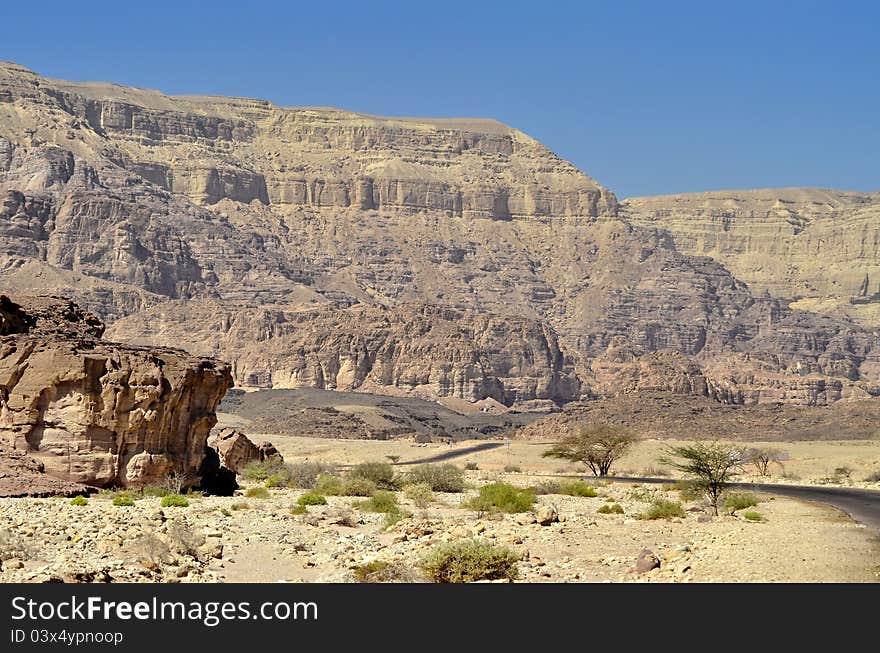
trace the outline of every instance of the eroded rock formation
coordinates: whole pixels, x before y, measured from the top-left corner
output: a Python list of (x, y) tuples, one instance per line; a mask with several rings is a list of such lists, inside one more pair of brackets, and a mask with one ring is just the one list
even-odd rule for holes
[(64, 298), (1, 297), (0, 306), (0, 444), (28, 455), (44, 466), (47, 473), (58, 478), (94, 486), (121, 486), (159, 483), (170, 473), (185, 474), (188, 484), (198, 484), (207, 436), (217, 420), (213, 411), (232, 382), (228, 366), (217, 361), (191, 356), (182, 351), (168, 348), (141, 348), (102, 341), (103, 323)]

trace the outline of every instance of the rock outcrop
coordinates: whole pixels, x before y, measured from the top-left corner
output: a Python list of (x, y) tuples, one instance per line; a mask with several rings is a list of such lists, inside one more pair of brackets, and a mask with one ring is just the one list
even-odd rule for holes
[(159, 483), (171, 472), (186, 475), (188, 484), (197, 484), (208, 435), (216, 420), (214, 411), (232, 381), (228, 366), (217, 361), (190, 356), (183, 351), (165, 348), (141, 348), (100, 341), (104, 328), (99, 319), (66, 300), (55, 298), (5, 297), (0, 298), (0, 311), (3, 334), (0, 338), (0, 445), (24, 453), (39, 462), (50, 475), (73, 482), (96, 486), (123, 486)]
[[(45, 79), (16, 65), (0, 64), (0, 236), (0, 275), (10, 292), (65, 294), (104, 319), (114, 340), (178, 346), (232, 361), (237, 384), (254, 387), (311, 387), (495, 401), (519, 409), (553, 409), (580, 398), (661, 387), (736, 402), (825, 402), (873, 394), (880, 383), (876, 334), (864, 314), (821, 316), (803, 309), (812, 307), (756, 292), (727, 270), (738, 258), (694, 256), (717, 251), (686, 244), (670, 222), (631, 201), (620, 210), (615, 195), (523, 133), (494, 121), (379, 118), (333, 109), (296, 109), (240, 98), (169, 97), (155, 91)], [(826, 209), (811, 203), (748, 241), (779, 241), (779, 229), (798, 229)], [(863, 261), (873, 260), (870, 219), (861, 223)], [(606, 358), (622, 338), (636, 367)], [(872, 210), (872, 196), (827, 200)], [(713, 216), (711, 230), (724, 232), (725, 218)], [(869, 278), (863, 298), (873, 297), (872, 269)], [(784, 259), (776, 249), (765, 257)], [(673, 377), (658, 383), (664, 369)]]
[(221, 428), (208, 438), (207, 444), (217, 451), (222, 466), (236, 473), (242, 473), (247, 464), (253, 461), (262, 462), (276, 461), (283, 462), (283, 458), (269, 442), (262, 442), (259, 446), (253, 443), (245, 434), (238, 430), (230, 428)]

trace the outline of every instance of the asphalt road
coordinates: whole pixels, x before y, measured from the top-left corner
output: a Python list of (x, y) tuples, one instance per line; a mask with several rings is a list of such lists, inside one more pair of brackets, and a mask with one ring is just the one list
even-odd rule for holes
[[(851, 488), (785, 485), (753, 483), (732, 483), (730, 486), (753, 491), (792, 497), (803, 500), (827, 504), (839, 509), (856, 521), (880, 533), (880, 491)], [(617, 482), (644, 483), (671, 483), (676, 481), (668, 478), (609, 477), (602, 480)]]
[[(830, 505), (844, 512), (854, 520), (880, 533), (880, 491), (850, 488), (749, 483), (731, 483), (731, 486), (753, 491), (792, 497), (798, 499)], [(474, 453), (504, 446), (504, 442), (487, 442), (462, 449), (456, 449), (420, 459), (398, 463), (399, 466), (439, 462)], [(675, 479), (665, 478), (650, 478), (610, 476), (603, 479), (608, 481), (630, 483), (674, 483)]]

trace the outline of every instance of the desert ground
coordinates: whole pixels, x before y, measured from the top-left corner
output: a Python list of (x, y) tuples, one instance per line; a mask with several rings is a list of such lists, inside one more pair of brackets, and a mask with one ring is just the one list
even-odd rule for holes
[[(354, 582), (363, 565), (382, 564), (390, 581), (426, 581), (418, 563), (439, 544), (471, 538), (506, 547), (518, 558), (516, 582), (880, 582), (880, 536), (830, 506), (766, 494), (758, 495), (749, 520), (745, 510), (721, 509), (718, 516), (703, 498), (684, 495), (677, 486), (605, 482), (590, 476), (582, 466), (540, 456), (549, 443), (500, 440), (496, 449), (469, 451), (484, 440), (451, 444), (307, 438), (274, 434), (270, 437), (288, 463), (321, 462), (345, 467), (365, 461), (398, 461), (395, 470), (404, 483), (412, 462), (453, 454), (445, 463), (467, 468), (464, 493), (435, 493), (426, 501), (415, 501), (404, 492), (395, 492), (399, 507), (396, 518), (364, 509), (360, 497), (326, 496), (327, 504), (295, 508), (305, 490), (265, 486), (265, 482), (240, 480), (242, 487), (231, 497), (189, 495), (189, 507), (161, 507), (159, 497), (137, 496), (130, 506), (114, 506), (111, 490), (91, 497), (86, 505), (74, 506), (65, 498), (0, 499), (0, 581), (222, 582)], [(782, 465), (773, 465), (770, 478), (745, 473), (740, 479), (778, 483), (827, 484), (880, 489), (880, 483), (863, 480), (880, 466), (880, 441), (847, 441), (774, 443), (788, 455)], [(538, 487), (576, 475), (596, 490), (594, 497), (539, 492), (532, 510), (512, 514), (479, 512), (464, 505), (484, 485), (501, 481), (521, 488)], [(646, 440), (638, 443), (614, 468), (617, 475), (664, 475), (672, 472), (656, 461), (666, 446), (677, 441)], [(657, 498), (681, 503), (681, 515), (649, 520), (643, 516)], [(646, 572), (637, 567), (638, 558), (647, 548), (660, 566)], [(540, 525), (541, 516), (555, 512), (557, 518)], [(619, 513), (599, 513), (610, 506), (620, 506)]]
[[(95, 496), (85, 506), (72, 506), (66, 498), (0, 500), (0, 544), (4, 557), (0, 579), (5, 582), (95, 581), (164, 582), (354, 582), (357, 567), (380, 560), (393, 570), (391, 580), (422, 581), (418, 562), (438, 544), (470, 537), (507, 547), (517, 556), (518, 582), (880, 582), (880, 538), (830, 507), (778, 497), (757, 496), (759, 521), (748, 521), (742, 511), (716, 516), (700, 501), (684, 500), (674, 488), (623, 484), (596, 484), (597, 497), (539, 495), (533, 512), (493, 515), (464, 508), (460, 503), (476, 493), (475, 487), (500, 479), (516, 485), (534, 485), (535, 475), (476, 470), (466, 472), (470, 489), (461, 494), (436, 493), (430, 503), (421, 508), (399, 493), (400, 519), (388, 528), (386, 515), (362, 510), (359, 498), (330, 496), (327, 505), (309, 506), (303, 514), (290, 513), (303, 490), (269, 489), (267, 498), (245, 497), (247, 485), (234, 497), (190, 497), (190, 506), (161, 508), (158, 497), (139, 498), (129, 507), (114, 506), (111, 493)], [(657, 497), (680, 500), (685, 511), (681, 517), (651, 520), (638, 518)], [(639, 574), (636, 561), (644, 549), (652, 551), (660, 567)], [(541, 526), (535, 514), (552, 505), (560, 519)], [(619, 504), (623, 514), (600, 514), (599, 508)]]

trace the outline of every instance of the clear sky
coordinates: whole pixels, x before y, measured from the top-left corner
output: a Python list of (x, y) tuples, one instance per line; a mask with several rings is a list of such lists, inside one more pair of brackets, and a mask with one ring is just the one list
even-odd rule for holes
[(167, 93), (200, 93), (257, 97), (292, 106), (331, 106), (380, 115), (492, 117), (530, 134), (623, 197), (727, 188), (809, 186), (880, 191), (880, 3), (865, 1), (719, 1), (491, 2), (294, 1), (112, 2), (3, 0), (0, 10), (0, 59), (15, 61), (43, 75), (74, 80), (97, 80), (158, 89)]

